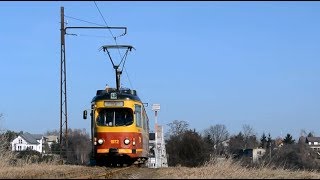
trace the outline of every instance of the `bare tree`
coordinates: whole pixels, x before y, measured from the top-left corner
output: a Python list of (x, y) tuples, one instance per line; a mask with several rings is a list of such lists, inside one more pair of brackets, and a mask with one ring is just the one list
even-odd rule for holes
[(208, 137), (207, 138), (213, 146), (213, 148), (212, 150), (214, 154), (225, 154), (225, 150), (223, 145), (222, 143), (229, 138), (229, 133), (227, 130), (226, 126), (221, 124), (216, 124), (218, 125), (211, 126), (208, 128), (204, 130), (204, 137)]
[(48, 136), (52, 135), (59, 136), (60, 134), (61, 133), (57, 130), (53, 130), (49, 131), (49, 130), (44, 134)]
[[(13, 139), (14, 135), (13, 136), (14, 132), (12, 131), (3, 132), (5, 131), (4, 129), (0, 129), (0, 160), (1, 158), (0, 164), (0, 168), (6, 167), (10, 165), (16, 157), (16, 156), (11, 150), (10, 140), (11, 141)], [(0, 113), (0, 121), (4, 120), (3, 119), (3, 115), (4, 114)]]
[(177, 136), (187, 131), (189, 126), (189, 125), (186, 121), (176, 120), (175, 120), (171, 123), (167, 124), (169, 127), (169, 134), (173, 136)]
[[(0, 115), (0, 124), (3, 118), (3, 114), (1, 112)], [(0, 125), (0, 133), (2, 133), (4, 131)]]
[(287, 144), (280, 148), (275, 149), (272, 154), (274, 154), (272, 158), (271, 165), (276, 168), (277, 167), (293, 170), (313, 170), (317, 171), (320, 167), (320, 163), (319, 161), (317, 152), (313, 150), (307, 145), (303, 143), (297, 143), (293, 144)]
[(244, 126), (243, 124), (243, 135), (245, 143), (245, 148), (253, 148), (257, 146), (258, 146), (259, 143), (258, 142), (256, 136), (256, 134), (253, 129), (250, 125), (245, 124)]
[(244, 137), (242, 132), (240, 132), (236, 135), (232, 135), (230, 138), (228, 149), (229, 152), (231, 156), (237, 156), (239, 154), (240, 150), (246, 149), (245, 148), (245, 142)]
[(307, 131), (305, 129), (301, 129), (300, 132), (300, 136), (307, 137), (315, 137), (315, 132), (314, 131), (310, 131), (308, 134)]
[(250, 125), (246, 124), (245, 124), (242, 126), (243, 130), (244, 131), (242, 131), (245, 138), (248, 137), (255, 135), (255, 133), (253, 129)]
[(89, 161), (89, 156), (91, 149), (91, 144), (89, 134), (87, 134), (85, 129), (69, 129), (68, 132), (68, 157), (68, 161), (73, 164), (87, 164)]
[(305, 129), (301, 129), (300, 132), (300, 136), (302, 136), (306, 137), (307, 135), (307, 133)]

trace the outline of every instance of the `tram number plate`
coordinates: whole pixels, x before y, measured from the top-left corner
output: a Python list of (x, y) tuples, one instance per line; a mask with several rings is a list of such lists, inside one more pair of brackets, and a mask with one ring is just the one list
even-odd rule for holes
[(119, 144), (119, 140), (111, 140), (111, 144)]

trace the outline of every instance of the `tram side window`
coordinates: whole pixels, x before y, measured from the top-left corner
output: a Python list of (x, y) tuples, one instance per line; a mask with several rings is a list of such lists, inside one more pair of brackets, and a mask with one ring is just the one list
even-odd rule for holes
[(142, 127), (141, 120), (142, 120), (141, 115), (141, 105), (135, 105), (135, 111), (136, 125), (138, 127)]
[(149, 130), (149, 119), (147, 117), (146, 121), (147, 127), (148, 132)]
[(146, 123), (146, 119), (147, 121), (145, 110), (143, 113), (143, 129), (146, 130), (147, 130), (146, 126), (147, 128)]

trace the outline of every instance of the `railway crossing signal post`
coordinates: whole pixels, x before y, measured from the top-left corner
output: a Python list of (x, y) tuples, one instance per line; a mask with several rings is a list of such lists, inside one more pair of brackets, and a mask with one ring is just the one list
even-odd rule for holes
[(155, 155), (155, 167), (159, 167), (157, 166), (159, 162), (158, 163), (159, 159), (158, 143), (158, 132), (157, 117), (158, 112), (160, 109), (160, 104), (153, 104), (152, 106), (152, 110), (155, 111), (155, 149), (154, 147)]
[(152, 110), (155, 111), (155, 145), (154, 149), (155, 153), (155, 168), (164, 167), (168, 167), (167, 164), (167, 160), (165, 147), (163, 131), (163, 127), (158, 125), (157, 121), (158, 111), (160, 111), (160, 104), (153, 104), (152, 106)]

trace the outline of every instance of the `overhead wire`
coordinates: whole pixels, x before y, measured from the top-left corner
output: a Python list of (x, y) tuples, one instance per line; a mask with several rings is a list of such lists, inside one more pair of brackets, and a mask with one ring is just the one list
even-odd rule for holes
[[(122, 68), (123, 69), (124, 69), (128, 79), (129, 83), (132, 89), (133, 87), (127, 71), (125, 67), (124, 66), (126, 59), (126, 57), (122, 57), (121, 53), (119, 49), (117, 47), (119, 55), (121, 60), (119, 64), (119, 66), (122, 62), (122, 61), (124, 62)], [(85, 20), (77, 18), (71, 16), (63, 15), (67, 18), (68, 18), (79, 21), (99, 26), (104, 26), (104, 25), (93, 22), (92, 22)], [(107, 27), (109, 27), (105, 19), (98, 6), (96, 2), (94, 0), (94, 3), (98, 11), (104, 22)], [(95, 37), (108, 38), (105, 36), (96, 36), (84, 34), (71, 34), (73, 35), (80, 36)], [(112, 32), (110, 29), (108, 29), (111, 35), (113, 40), (114, 40), (116, 45), (118, 45), (117, 38)], [(122, 35), (121, 35), (117, 37), (124, 36)], [(127, 55), (126, 53), (125, 56)], [(114, 66), (113, 62), (112, 63)]]
[[(105, 24), (108, 28), (108, 25), (105, 19), (98, 6), (94, 0), (94, 3), (97, 9), (100, 14), (100, 15), (105, 23)], [(115, 37), (110, 29), (108, 29), (110, 33), (114, 39), (117, 44)]]
[(134, 89), (128, 74), (125, 67), (122, 69), (124, 69), (126, 74), (131, 88)]
[(105, 26), (97, 23), (96, 23), (84, 20), (77, 18), (72, 17), (70, 16), (64, 15), (65, 17), (76, 20), (88, 23), (88, 24), (92, 24), (100, 26)]
[[(79, 21), (84, 22), (90, 24), (91, 24), (103, 27), (105, 25), (103, 25), (96, 23), (81, 19), (70, 16), (65, 15), (66, 18), (68, 18)], [(107, 36), (98, 36), (94, 35), (82, 34), (79, 33), (75, 34), (71, 34), (74, 35), (82, 37), (88, 37), (103, 38), (110, 38)]]
[[(94, 3), (97, 9), (100, 14), (100, 15), (105, 23), (108, 28), (108, 25), (105, 19), (98, 6), (96, 2), (94, 0)], [(117, 41), (117, 37), (115, 37), (110, 29), (109, 30), (109, 31), (114, 40), (116, 45), (118, 45)], [(131, 88), (132, 86), (132, 85), (127, 72), (125, 68), (124, 67), (124, 63), (122, 69), (125, 69), (126, 74), (128, 78)], [(119, 65), (120, 65), (123, 59), (121, 54), (119, 48), (117, 48), (118, 50), (119, 55), (121, 60)], [(126, 57), (126, 54), (125, 55)], [(126, 58), (125, 59), (126, 61)], [(125, 64), (125, 61), (124, 62)]]

